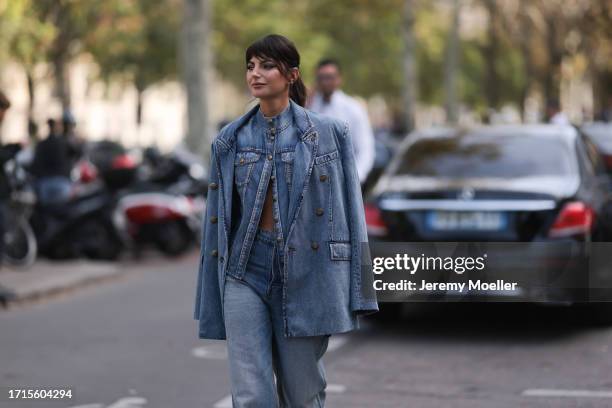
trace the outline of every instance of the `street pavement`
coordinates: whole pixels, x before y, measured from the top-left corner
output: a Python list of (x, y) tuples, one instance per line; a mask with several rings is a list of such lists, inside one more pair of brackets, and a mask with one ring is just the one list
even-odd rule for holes
[(27, 268), (20, 268), (3, 265), (0, 271), (0, 305), (7, 307), (11, 306), (15, 303), (23, 303), (58, 294), (90, 284), (94, 284), (104, 280), (116, 278), (129, 271), (129, 265), (124, 262), (114, 262), (92, 261), (80, 259), (65, 261), (44, 260), (38, 260), (31, 266)]
[[(192, 253), (172, 261), (159, 256), (146, 257), (141, 261), (128, 266), (118, 279), (107, 279), (66, 292), (0, 309), (0, 407), (125, 408), (146, 407), (178, 408), (197, 407), (216, 408), (231, 407), (225, 342), (197, 339), (197, 323), (192, 317), (198, 254)], [(367, 319), (360, 331), (332, 337), (325, 361), (328, 384), (327, 407), (436, 407), (612, 407), (612, 329), (591, 327), (581, 323), (578, 315), (566, 309), (522, 305), (450, 304), (443, 307), (424, 306), (408, 318), (384, 324)], [(69, 400), (8, 400), (9, 388), (29, 389), (42, 388), (71, 389), (73, 398)]]

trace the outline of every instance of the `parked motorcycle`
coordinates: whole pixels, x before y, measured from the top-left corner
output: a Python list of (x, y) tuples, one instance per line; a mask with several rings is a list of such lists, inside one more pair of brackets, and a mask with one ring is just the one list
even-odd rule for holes
[[(29, 221), (36, 202), (36, 197), (33, 190), (31, 180), (25, 168), (24, 156), (20, 146), (14, 145), (3, 148), (8, 159), (0, 170), (4, 172), (9, 191), (9, 197), (6, 207), (5, 220), (11, 220), (5, 223), (6, 227), (4, 235), (4, 249), (3, 260), (11, 266), (27, 268), (33, 264), (37, 255), (37, 241)], [(10, 152), (5, 150), (10, 148)]]
[(143, 245), (152, 244), (161, 251), (170, 256), (180, 255), (200, 240), (201, 216), (205, 203), (204, 196), (207, 190), (207, 181), (204, 168), (197, 158), (178, 149), (168, 155), (162, 155), (154, 148), (149, 148), (144, 151), (139, 180), (131, 185), (119, 199), (114, 218), (117, 225), (123, 225), (133, 244), (133, 248), (137, 257)]
[(91, 159), (95, 154), (98, 144), (94, 143), (86, 145), (83, 156), (75, 166), (73, 172), (74, 182), (71, 187), (70, 197), (65, 201), (57, 203), (38, 203), (32, 219), (32, 223), (38, 240), (40, 253), (54, 259), (61, 259), (85, 256), (92, 259), (113, 260), (117, 259), (125, 246), (124, 240), (113, 219), (113, 213), (116, 206), (116, 187), (111, 184), (107, 183), (105, 169), (99, 169), (92, 163)]

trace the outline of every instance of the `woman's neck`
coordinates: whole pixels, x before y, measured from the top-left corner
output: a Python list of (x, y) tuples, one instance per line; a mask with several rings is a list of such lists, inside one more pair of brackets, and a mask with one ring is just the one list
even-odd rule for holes
[(272, 99), (260, 100), (260, 109), (264, 116), (268, 117), (272, 117), (278, 115), (286, 109), (289, 104), (289, 97), (284, 97), (282, 98), (276, 98)]

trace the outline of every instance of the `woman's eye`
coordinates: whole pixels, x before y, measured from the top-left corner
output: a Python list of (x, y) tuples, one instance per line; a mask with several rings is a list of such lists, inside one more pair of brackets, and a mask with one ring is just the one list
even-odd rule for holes
[[(276, 64), (272, 63), (264, 63), (260, 65), (265, 69), (268, 70), (274, 69), (276, 66)], [(246, 69), (249, 71), (253, 70), (254, 69), (254, 65), (252, 64), (248, 65), (247, 65)]]

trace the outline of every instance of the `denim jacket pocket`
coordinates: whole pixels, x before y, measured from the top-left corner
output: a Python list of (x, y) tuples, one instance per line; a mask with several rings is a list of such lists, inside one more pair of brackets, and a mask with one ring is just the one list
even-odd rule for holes
[(351, 261), (351, 241), (330, 241), (329, 244), (330, 252), (330, 256), (331, 260), (346, 260)]
[(327, 163), (334, 160), (338, 160), (339, 154), (337, 150), (333, 151), (325, 154), (321, 154), (321, 155), (315, 157), (315, 164), (318, 165)]
[(234, 164), (235, 166), (234, 176), (236, 185), (240, 186), (246, 184), (248, 181), (254, 165), (259, 159), (262, 153), (249, 151), (247, 152), (237, 152), (236, 155)]
[(283, 163), (286, 181), (289, 187), (291, 186), (293, 173), (294, 151), (289, 151), (281, 153), (281, 160)]

